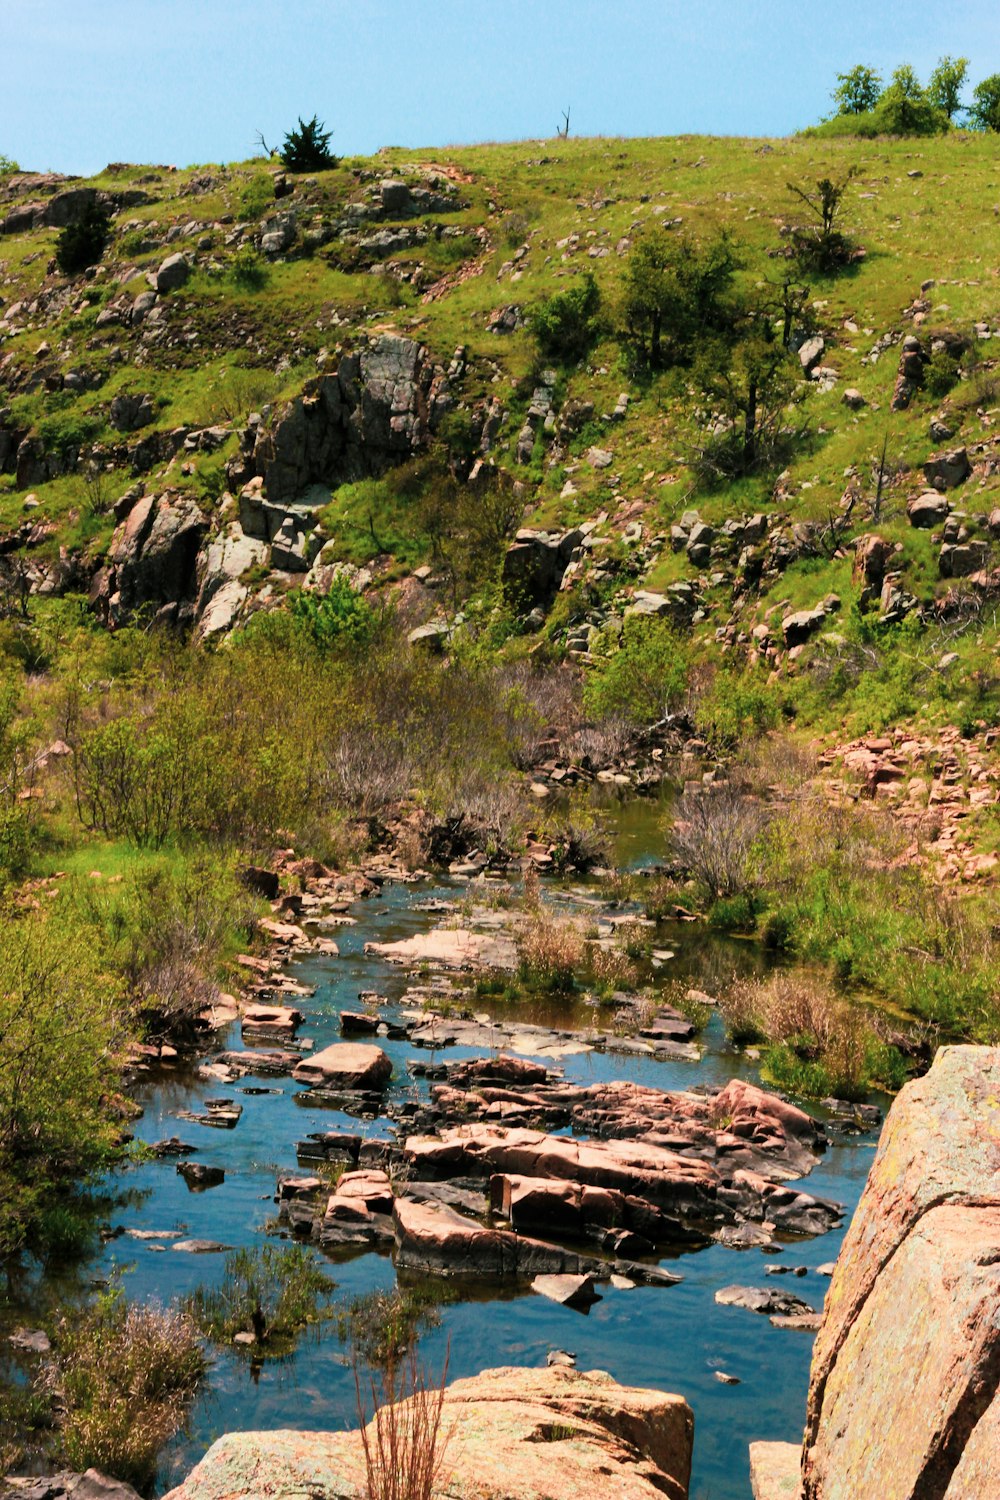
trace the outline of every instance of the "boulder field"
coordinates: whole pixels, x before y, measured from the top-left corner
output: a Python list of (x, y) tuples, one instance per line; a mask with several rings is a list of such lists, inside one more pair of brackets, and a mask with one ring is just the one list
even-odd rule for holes
[(994, 1500), (1000, 1493), (1000, 1049), (956, 1046), (940, 1049), (929, 1074), (905, 1086), (890, 1111), (868, 1182), (837, 1261), (814, 1350), (804, 1445), (755, 1443), (751, 1455), (755, 1500)]
[[(548, 1500), (576, 1500), (595, 1493), (627, 1500), (687, 1500), (691, 1463), (694, 1417), (680, 1396), (622, 1386), (602, 1372), (586, 1373), (557, 1366), (541, 1370), (502, 1368), (451, 1384), (445, 1392), (440, 1430), (446, 1437), (436, 1493), (513, 1500), (544, 1496)], [(360, 1500), (367, 1492), (361, 1434), (277, 1431), (226, 1435), (218, 1441), (168, 1500), (235, 1500), (235, 1496), (285, 1500), (306, 1495), (315, 1500)]]

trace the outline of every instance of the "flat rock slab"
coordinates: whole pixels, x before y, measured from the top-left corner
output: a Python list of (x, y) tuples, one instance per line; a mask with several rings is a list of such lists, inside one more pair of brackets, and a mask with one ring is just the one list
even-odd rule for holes
[[(540, 1369), (498, 1369), (449, 1385), (444, 1397), (443, 1426), (451, 1433), (439, 1487), (441, 1493), (490, 1496), (492, 1500), (522, 1500), (543, 1495), (549, 1500), (575, 1500), (599, 1494), (625, 1500), (687, 1500), (694, 1421), (688, 1404), (679, 1396), (621, 1386), (602, 1371), (585, 1373), (558, 1365)], [(220, 1439), (168, 1500), (229, 1500), (235, 1496), (268, 1496), (270, 1500), (352, 1500), (366, 1492), (364, 1460), (359, 1433), (276, 1432), (233, 1434)]]
[(440, 928), (430, 932), (418, 934), (406, 939), (389, 943), (367, 943), (364, 951), (373, 953), (395, 964), (411, 967), (427, 964), (456, 969), (486, 969), (490, 968), (515, 969), (518, 961), (516, 945), (508, 935), (493, 933), (482, 933), (460, 928)]
[(541, 1275), (534, 1278), (531, 1284), (533, 1291), (553, 1301), (580, 1311), (587, 1311), (593, 1303), (601, 1299), (591, 1275), (563, 1275)]
[(376, 1046), (353, 1043), (335, 1043), (298, 1063), (291, 1074), (296, 1081), (319, 1087), (330, 1086), (348, 1090), (379, 1091), (385, 1088), (392, 1076), (392, 1064), (385, 1052)]
[(737, 1285), (733, 1285), (716, 1291), (714, 1300), (720, 1306), (733, 1306), (773, 1317), (792, 1318), (802, 1315), (816, 1316), (816, 1310), (792, 1294), (776, 1288), (757, 1288)]

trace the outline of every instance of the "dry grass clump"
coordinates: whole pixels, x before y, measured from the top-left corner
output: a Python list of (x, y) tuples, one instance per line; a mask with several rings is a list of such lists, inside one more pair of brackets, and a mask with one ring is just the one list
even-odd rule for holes
[(160, 1448), (183, 1425), (192, 1396), (204, 1373), (206, 1360), (193, 1319), (183, 1313), (150, 1305), (132, 1305), (117, 1290), (100, 1299), (91, 1312), (61, 1324), (45, 1382), (61, 1410), (59, 1432), (61, 1449), (70, 1467), (81, 1472), (93, 1467), (145, 1490), (154, 1481)]
[(861, 1007), (836, 994), (827, 976), (818, 970), (802, 969), (776, 972), (764, 979), (750, 978), (735, 981), (721, 1001), (729, 1035), (737, 1044), (770, 1043), (768, 1071), (774, 1081), (806, 1093), (832, 1092), (852, 1097), (869, 1087), (870, 1052), (879, 1039), (876, 1027)]
[(556, 917), (539, 905), (518, 933), (519, 971), (523, 982), (534, 987), (562, 993), (575, 989), (577, 975), (584, 964), (586, 946), (584, 936), (576, 922)]
[(610, 994), (618, 991), (635, 989), (639, 977), (637, 967), (624, 948), (618, 946), (606, 947), (596, 946), (592, 949), (590, 963), (592, 980), (599, 994)]
[[(439, 1486), (452, 1431), (441, 1424), (449, 1361), (446, 1356), (440, 1382), (431, 1382), (412, 1349), (401, 1364), (392, 1363), (378, 1378), (371, 1374), (363, 1380), (355, 1363), (355, 1383), (366, 1476), (366, 1500), (430, 1500)], [(369, 1401), (375, 1414), (368, 1420)]]

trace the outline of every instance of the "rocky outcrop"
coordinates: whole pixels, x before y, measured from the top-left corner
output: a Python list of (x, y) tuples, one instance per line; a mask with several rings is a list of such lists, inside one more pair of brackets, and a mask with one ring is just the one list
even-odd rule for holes
[[(624, 1500), (686, 1500), (690, 1476), (693, 1429), (692, 1411), (680, 1396), (618, 1385), (608, 1374), (555, 1367), (544, 1369), (497, 1369), (449, 1385), (443, 1401), (442, 1431), (449, 1434), (441, 1471), (440, 1492), (458, 1495), (489, 1495), (492, 1500), (576, 1500), (596, 1492)], [(279, 1432), (233, 1434), (219, 1439), (169, 1500), (215, 1500), (266, 1495), (275, 1500), (308, 1495), (315, 1500), (360, 1500), (367, 1492), (360, 1434)]]
[(255, 475), (263, 478), (265, 494), (273, 502), (294, 501), (314, 484), (333, 486), (382, 473), (413, 455), (427, 440), (431, 424), (432, 390), (435, 372), (423, 348), (413, 340), (385, 333), (358, 351), (342, 357), (337, 372), (316, 377), (270, 426), (262, 424), (248, 428), (244, 438), (245, 458), (240, 467), (241, 483)]
[[(1000, 1141), (1000, 1049), (943, 1047), (927, 1076), (906, 1086), (891, 1109), (869, 1180), (837, 1262), (814, 1351), (801, 1470), (801, 1500), (847, 1500), (876, 1495), (882, 1500), (988, 1500), (1000, 1492)], [(789, 1466), (789, 1453), (765, 1444), (753, 1454), (757, 1498), (779, 1494), (777, 1475)]]
[(143, 607), (174, 622), (183, 622), (193, 614), (197, 592), (197, 562), (201, 544), (209, 526), (206, 518), (192, 499), (168, 492), (160, 495), (147, 495), (138, 500), (114, 533), (106, 565), (95, 578), (90, 602), (108, 625), (117, 625)]
[(581, 545), (584, 535), (583, 530), (575, 529), (559, 534), (527, 529), (518, 531), (504, 558), (502, 576), (504, 586), (522, 605), (546, 608), (552, 603), (577, 548)]

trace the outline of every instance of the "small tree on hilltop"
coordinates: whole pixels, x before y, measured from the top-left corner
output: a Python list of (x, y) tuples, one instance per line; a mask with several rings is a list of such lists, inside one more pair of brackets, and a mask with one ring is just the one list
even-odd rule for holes
[(298, 127), (287, 134), (279, 154), (285, 169), (296, 173), (327, 170), (337, 166), (338, 158), (328, 149), (332, 131), (325, 131), (322, 123), (315, 114), (308, 123), (299, 118)]
[(94, 201), (85, 208), (79, 219), (66, 226), (57, 240), (55, 255), (60, 270), (67, 275), (77, 274), (100, 261), (106, 247), (110, 233), (110, 216), (98, 201)]
[(877, 103), (882, 91), (882, 78), (875, 70), (859, 64), (847, 73), (837, 75), (838, 85), (832, 95), (837, 107), (839, 114), (859, 114), (871, 111)]
[(927, 97), (932, 106), (943, 113), (950, 120), (962, 109), (961, 94), (967, 75), (969, 64), (969, 59), (962, 57), (955, 59), (946, 54), (940, 59), (929, 80), (927, 91)]
[(943, 132), (948, 128), (948, 116), (934, 104), (910, 65), (904, 63), (893, 72), (889, 85), (880, 98), (876, 111), (879, 130), (883, 133), (897, 136), (930, 135)]
[(973, 102), (969, 111), (969, 122), (976, 129), (995, 131), (1000, 131), (1000, 73), (996, 73), (981, 81), (973, 91)]

